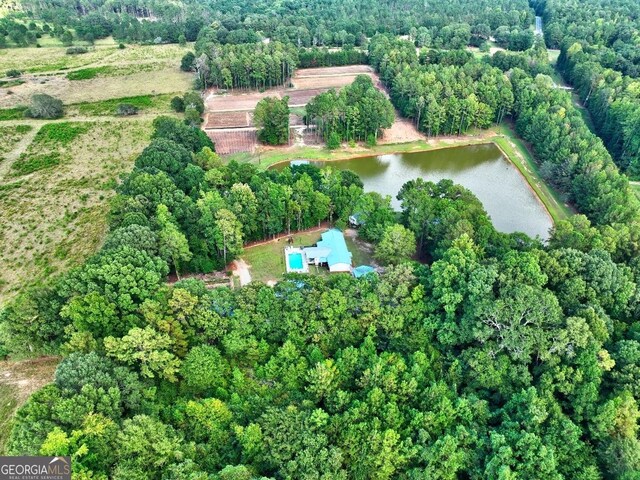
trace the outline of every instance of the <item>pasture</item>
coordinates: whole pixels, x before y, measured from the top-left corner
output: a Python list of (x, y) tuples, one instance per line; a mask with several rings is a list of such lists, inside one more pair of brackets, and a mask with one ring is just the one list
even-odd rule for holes
[(134, 159), (148, 143), (151, 132), (151, 119), (105, 119), (99, 122), (55, 122), (43, 124), (34, 123), (33, 128), (38, 130), (33, 140), (15, 160), (0, 163), (0, 209), (3, 213), (3, 221), (0, 225), (0, 305), (27, 287), (81, 263), (99, 247), (107, 228), (106, 219), (109, 200), (114, 192), (113, 188), (119, 175), (130, 170)]
[(17, 69), (24, 73), (20, 79), (23, 83), (6, 88), (0, 88), (0, 108), (6, 109), (28, 104), (30, 97), (36, 93), (46, 93), (60, 99), (66, 104), (102, 101), (115, 98), (145, 95), (160, 95), (186, 91), (192, 87), (192, 75), (179, 70), (180, 59), (189, 48), (176, 45), (133, 45), (121, 50), (115, 45), (96, 45), (85, 54), (77, 55), (67, 55), (65, 48), (25, 48), (0, 50), (0, 76), (8, 70)]

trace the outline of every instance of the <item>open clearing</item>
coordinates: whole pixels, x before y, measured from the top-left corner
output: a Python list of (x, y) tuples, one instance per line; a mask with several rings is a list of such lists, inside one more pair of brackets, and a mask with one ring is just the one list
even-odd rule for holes
[[(288, 245), (287, 238), (292, 237), (294, 246), (311, 246), (321, 239), (321, 233), (327, 230), (327, 225), (302, 232), (289, 235), (282, 235), (275, 239), (262, 242), (245, 248), (241, 258), (241, 263), (248, 267), (251, 280), (272, 283), (279, 281), (285, 272), (284, 248)], [(372, 257), (372, 249), (370, 245), (356, 239), (356, 231), (347, 229), (345, 233), (345, 240), (349, 249), (353, 255), (353, 264), (358, 265), (368, 265), (375, 264)], [(310, 266), (309, 272), (312, 274), (329, 275), (327, 268)]]
[(71, 104), (83, 102), (92, 102), (121, 97), (125, 97), (149, 94), (154, 95), (175, 93), (183, 93), (191, 88), (192, 75), (173, 68), (166, 68), (152, 72), (143, 72), (119, 76), (94, 78), (87, 80), (73, 81), (59, 75), (43, 77), (28, 76), (24, 84), (7, 89), (0, 89), (0, 108), (11, 108), (20, 105), (27, 105), (32, 95), (36, 93), (46, 93), (60, 99), (66, 104)]
[[(181, 57), (192, 46), (166, 45), (131, 46), (121, 49), (111, 40), (99, 42), (85, 54), (68, 55), (63, 47), (21, 48), (0, 50), (0, 75), (11, 69), (22, 70), (21, 84), (0, 88), (0, 207), (3, 219), (0, 223), (0, 306), (26, 288), (82, 262), (98, 248), (105, 233), (108, 202), (119, 175), (130, 170), (134, 159), (149, 142), (153, 119), (160, 114), (176, 115), (170, 108), (171, 97), (191, 89), (193, 76), (179, 70)], [(62, 100), (65, 105), (65, 118), (49, 121), (24, 118), (24, 107), (34, 93), (46, 93)], [(116, 117), (117, 109), (122, 102), (134, 105), (140, 113), (132, 117)]]
[[(55, 122), (47, 124), (34, 123), (35, 128), (39, 128), (34, 140), (15, 161), (0, 163), (0, 208), (4, 219), (0, 226), (0, 305), (26, 287), (38, 283), (51, 275), (65, 270), (80, 263), (97, 250), (105, 233), (108, 202), (119, 174), (130, 170), (134, 159), (149, 142), (152, 118), (122, 119), (107, 119), (100, 122)], [(70, 139), (66, 143), (56, 138), (63, 134)]]
[[(220, 94), (218, 89), (211, 89), (205, 97), (206, 108), (204, 128), (206, 132), (215, 143), (217, 152), (223, 155), (235, 154), (242, 152), (257, 153), (260, 149), (252, 119), (252, 115), (259, 101), (269, 96), (278, 98), (289, 97), (289, 105), (295, 112), (290, 117), (291, 132), (289, 145), (275, 148), (286, 149), (292, 147), (316, 145), (321, 143), (303, 123), (304, 106), (314, 97), (333, 88), (338, 89), (352, 83), (357, 75), (364, 74), (369, 75), (380, 90), (384, 91), (378, 77), (368, 65), (352, 65), (348, 66), (300, 69), (296, 71), (291, 81), (293, 88), (272, 88), (263, 92), (249, 91), (228, 92)], [(383, 133), (380, 143), (401, 143), (419, 140), (424, 138), (417, 130), (410, 121), (397, 116), (393, 126)]]
[(59, 359), (55, 357), (42, 357), (35, 359), (15, 362), (4, 361), (0, 362), (0, 454), (5, 454), (5, 445), (12, 426), (15, 413), (19, 407), (23, 405), (31, 394), (53, 381), (53, 375)]
[[(25, 48), (0, 50), (0, 73), (14, 68), (25, 72), (21, 78), (24, 83), (6, 88), (0, 88), (0, 108), (9, 108), (28, 104), (30, 97), (35, 93), (46, 93), (60, 99), (66, 104), (97, 101), (148, 94), (155, 95), (187, 91), (191, 88), (193, 78), (191, 74), (179, 70), (180, 58), (189, 48), (176, 45), (160, 45), (130, 46), (124, 49), (111, 46), (97, 46), (84, 55), (66, 55), (64, 48)], [(71, 80), (74, 74), (87, 80)]]

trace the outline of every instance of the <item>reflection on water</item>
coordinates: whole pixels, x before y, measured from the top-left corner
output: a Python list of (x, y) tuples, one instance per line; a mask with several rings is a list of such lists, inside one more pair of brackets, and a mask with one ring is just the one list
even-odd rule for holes
[(514, 166), (506, 159), (494, 144), (450, 148), (425, 152), (386, 155), (331, 162), (310, 162), (320, 166), (330, 166), (334, 168), (351, 170), (358, 174), (364, 183), (365, 191), (375, 191), (392, 197), (392, 204), (395, 209), (400, 210), (400, 203), (395, 197), (403, 184), (409, 180), (420, 177), (433, 182), (448, 178), (472, 191), (480, 200), (491, 217), (495, 226), (499, 231), (508, 232), (522, 231), (532, 236), (538, 235), (545, 240), (548, 236), (548, 231), (552, 226), (552, 221), (543, 205)]

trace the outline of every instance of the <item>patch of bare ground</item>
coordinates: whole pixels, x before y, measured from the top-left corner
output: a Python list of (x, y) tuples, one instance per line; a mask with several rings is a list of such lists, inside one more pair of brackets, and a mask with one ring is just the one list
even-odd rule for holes
[(0, 179), (0, 210), (2, 214), (0, 225), (0, 306), (27, 286), (36, 284), (52, 275), (79, 264), (99, 248), (107, 228), (108, 201), (114, 193), (113, 188), (120, 174), (131, 170), (134, 159), (148, 143), (152, 130), (151, 119), (137, 119), (92, 123), (89, 130), (64, 147), (32, 144), (26, 152), (58, 153), (61, 163), (18, 177), (13, 169), (7, 169)]
[(396, 114), (394, 122), (390, 129), (385, 129), (382, 136), (378, 141), (378, 143), (383, 144), (406, 143), (424, 139), (424, 135), (419, 132), (413, 122), (409, 119), (403, 118)]
[(233, 261), (231, 265), (231, 270), (234, 276), (238, 278), (240, 286), (244, 286), (250, 283), (252, 279), (248, 264), (242, 259), (238, 259)]
[(296, 78), (309, 77), (319, 77), (326, 76), (347, 75), (372, 73), (373, 69), (367, 65), (350, 65), (346, 66), (330, 67), (306, 68), (297, 70), (295, 76)]
[(245, 128), (230, 130), (214, 129), (206, 130), (207, 135), (209, 136), (216, 146), (216, 152), (222, 155), (243, 152), (254, 152), (258, 144), (257, 133), (255, 128)]
[(40, 357), (40, 358), (21, 361), (0, 361), (0, 453), (4, 453), (6, 442), (8, 438), (16, 411), (26, 402), (29, 396), (46, 385), (52, 382), (55, 369), (59, 361), (59, 357)]
[(317, 88), (323, 88), (327, 89), (332, 88), (339, 88), (353, 83), (357, 75), (365, 74), (370, 76), (374, 81), (374, 85), (377, 79), (377, 75), (368, 71), (367, 73), (344, 75), (338, 75), (314, 77), (298, 77), (297, 75), (292, 79), (292, 83), (295, 89), (301, 90)]

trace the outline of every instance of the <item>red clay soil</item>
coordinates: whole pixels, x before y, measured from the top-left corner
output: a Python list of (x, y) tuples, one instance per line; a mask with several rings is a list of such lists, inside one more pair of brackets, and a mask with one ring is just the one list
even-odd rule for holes
[(216, 152), (222, 155), (240, 152), (253, 152), (257, 145), (257, 134), (255, 130), (244, 129), (246, 130), (231, 131), (215, 130), (206, 130), (207, 134), (215, 144)]
[(252, 124), (249, 112), (226, 112), (222, 114), (214, 112), (211, 112), (207, 114), (206, 122), (204, 127), (205, 129), (218, 128), (248, 127)]

